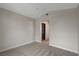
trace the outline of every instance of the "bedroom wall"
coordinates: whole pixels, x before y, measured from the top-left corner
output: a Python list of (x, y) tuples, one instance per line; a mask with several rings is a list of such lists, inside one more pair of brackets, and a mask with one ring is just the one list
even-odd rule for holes
[[(48, 19), (49, 23), (49, 45), (59, 48), (73, 52), (78, 53), (78, 26), (77, 28), (78, 24), (77, 21), (78, 23), (77, 18), (77, 14), (76, 10), (77, 12), (76, 8), (71, 8), (73, 9), (66, 9), (58, 11), (53, 11), (49, 12), (49, 15), (46, 20)], [(42, 21), (36, 21), (35, 28), (36, 29), (35, 38), (36, 41), (41, 42), (41, 33), (40, 35), (41, 31), (41, 29), (40, 22)]]
[(77, 11), (77, 19), (78, 21), (77, 20), (78, 24), (78, 56), (79, 54), (79, 6), (78, 4)]
[(40, 42), (41, 42), (41, 27), (40, 24), (41, 26), (41, 21), (40, 20), (36, 20), (35, 23), (35, 41)]
[(0, 8), (0, 51), (2, 51), (12, 48), (26, 44), (34, 41), (34, 34), (35, 36), (34, 31), (34, 19), (20, 15), (10, 11)]
[(78, 34), (77, 27), (77, 21), (76, 8), (72, 8), (72, 9), (63, 10), (51, 12), (49, 13), (50, 15), (49, 14), (50, 18), (49, 16), (50, 21), (49, 19), (50, 23), (49, 21), (50, 31), (50, 45), (53, 46), (64, 49), (70, 51), (77, 53), (78, 53), (78, 36), (77, 32)]

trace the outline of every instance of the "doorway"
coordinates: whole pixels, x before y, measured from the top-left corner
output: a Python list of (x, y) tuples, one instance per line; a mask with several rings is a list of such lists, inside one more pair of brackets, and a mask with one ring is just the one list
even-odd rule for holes
[(44, 23), (40, 24), (42, 25), (42, 41), (45, 40), (46, 32), (46, 24)]
[(42, 43), (49, 44), (49, 35), (48, 32), (49, 34), (48, 27), (48, 21), (42, 21), (41, 24), (41, 39)]

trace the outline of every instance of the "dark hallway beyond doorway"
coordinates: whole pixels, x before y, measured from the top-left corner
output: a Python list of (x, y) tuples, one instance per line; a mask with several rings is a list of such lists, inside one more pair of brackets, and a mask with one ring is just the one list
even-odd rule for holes
[(45, 38), (46, 32), (46, 28), (44, 27), (46, 27), (45, 23), (42, 23), (42, 40), (43, 40), (47, 39)]

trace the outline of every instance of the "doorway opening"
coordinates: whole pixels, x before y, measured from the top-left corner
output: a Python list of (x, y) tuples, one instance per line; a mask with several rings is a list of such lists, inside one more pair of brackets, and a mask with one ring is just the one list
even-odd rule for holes
[(42, 41), (46, 40), (45, 39), (46, 33), (46, 24), (44, 23), (42, 23)]
[(48, 21), (42, 21), (41, 24), (41, 39), (42, 43), (49, 44), (49, 33), (48, 28), (49, 30), (48, 25)]

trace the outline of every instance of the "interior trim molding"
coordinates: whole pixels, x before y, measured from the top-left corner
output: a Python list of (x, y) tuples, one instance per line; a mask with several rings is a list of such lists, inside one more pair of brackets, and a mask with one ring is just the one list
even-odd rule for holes
[(61, 49), (68, 51), (75, 53), (79, 55), (77, 51), (75, 51), (68, 49), (61, 47), (55, 45), (49, 44), (51, 46)]
[(10, 47), (0, 50), (0, 53), (11, 49), (22, 46), (33, 42), (35, 41), (29, 41), (31, 42), (27, 42), (23, 43)]

